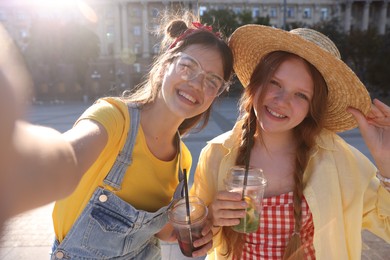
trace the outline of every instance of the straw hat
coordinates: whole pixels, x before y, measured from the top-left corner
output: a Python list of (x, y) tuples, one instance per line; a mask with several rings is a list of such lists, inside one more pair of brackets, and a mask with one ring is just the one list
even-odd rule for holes
[(234, 55), (234, 70), (243, 86), (245, 87), (249, 84), (251, 75), (256, 66), (264, 55), (274, 51), (286, 51), (297, 55), (303, 58), (315, 66), (322, 75), (326, 82), (328, 89), (328, 109), (325, 119), (325, 128), (335, 132), (342, 132), (356, 127), (357, 123), (351, 114), (345, 110), (350, 106), (356, 108), (367, 114), (371, 106), (371, 100), (368, 92), (364, 85), (350, 68), (341, 60), (339, 51), (333, 42), (326, 36), (312, 29), (302, 28), (295, 29), (288, 32), (280, 29), (259, 25), (246, 25), (237, 29), (230, 38), (229, 43)]

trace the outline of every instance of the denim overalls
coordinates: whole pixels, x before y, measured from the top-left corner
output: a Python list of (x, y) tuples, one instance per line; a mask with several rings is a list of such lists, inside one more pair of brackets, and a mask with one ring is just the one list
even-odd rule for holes
[[(159, 241), (154, 235), (159, 232), (168, 221), (167, 214), (167, 210), (172, 203), (159, 209), (159, 210), (153, 213), (135, 209), (133, 206), (119, 198), (115, 193), (101, 187), (97, 187), (90, 200), (60, 245), (57, 239), (53, 246), (52, 260), (57, 259), (154, 259), (161, 259), (161, 252)], [(108, 185), (117, 190), (121, 188), (122, 181), (127, 168), (131, 163), (131, 156), (139, 126), (140, 118), (139, 109), (134, 106), (134, 104), (129, 104), (129, 113), (131, 117), (130, 127), (127, 139), (123, 149), (119, 154), (112, 168), (104, 180), (105, 185)], [(183, 176), (180, 165), (180, 140), (178, 137), (179, 149), (179, 173), (178, 171), (179, 184), (176, 189), (173, 198), (174, 200), (182, 196), (183, 188)]]

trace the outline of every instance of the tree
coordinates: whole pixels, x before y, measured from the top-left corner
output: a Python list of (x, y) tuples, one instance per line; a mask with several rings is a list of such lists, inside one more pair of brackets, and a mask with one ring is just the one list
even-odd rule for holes
[(232, 10), (226, 9), (221, 9), (219, 10), (212, 10), (205, 12), (201, 18), (202, 22), (212, 26), (216, 28), (216, 30), (220, 31), (224, 34), (223, 35), (227, 37), (231, 35), (231, 34), (235, 29), (239, 27), (239, 24), (237, 20), (237, 16)]
[(346, 42), (347, 46), (345, 50), (346, 51), (346, 55), (345, 59), (350, 62), (352, 68), (360, 79), (365, 84), (369, 83), (366, 78), (367, 74), (369, 65), (372, 64), (372, 59), (378, 55), (378, 50), (381, 45), (381, 39), (376, 30), (371, 28), (365, 31), (353, 29), (347, 37)]
[(372, 87), (373, 93), (375, 95), (384, 96), (388, 96), (390, 89), (389, 83), (390, 81), (390, 72), (389, 68), (390, 60), (390, 31), (387, 31), (386, 35), (380, 36), (380, 43), (376, 53), (369, 62), (369, 65), (367, 69), (367, 79)]

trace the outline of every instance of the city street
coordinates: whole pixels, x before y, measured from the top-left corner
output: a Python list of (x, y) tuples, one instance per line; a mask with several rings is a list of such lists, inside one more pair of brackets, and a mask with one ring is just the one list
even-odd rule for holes
[[(50, 248), (54, 238), (54, 234), (52, 228), (51, 214), (53, 203), (19, 215), (9, 220), (5, 225), (5, 229), (3, 235), (0, 240), (0, 259), (7, 260), (34, 260), (49, 259)], [(207, 141), (232, 127), (237, 116), (237, 98), (222, 98), (215, 103), (213, 112), (208, 125), (204, 130), (196, 134), (184, 138), (185, 142), (193, 154), (193, 165), (196, 165), (200, 151), (205, 145)], [(53, 127), (62, 132), (70, 128), (75, 121), (90, 104), (78, 102), (64, 102), (66, 103), (49, 104), (37, 104), (33, 106), (28, 116), (28, 120), (34, 123)], [(390, 251), (390, 245), (368, 232), (363, 233), (364, 246), (362, 254), (362, 259), (367, 260), (382, 260), (389, 259)], [(341, 134), (347, 141), (359, 149), (365, 154), (368, 155), (367, 149), (357, 129)], [(183, 257), (179, 249), (176, 244), (171, 244), (163, 243), (163, 259), (183, 260), (192, 258)], [(190, 185), (193, 181), (191, 176)]]

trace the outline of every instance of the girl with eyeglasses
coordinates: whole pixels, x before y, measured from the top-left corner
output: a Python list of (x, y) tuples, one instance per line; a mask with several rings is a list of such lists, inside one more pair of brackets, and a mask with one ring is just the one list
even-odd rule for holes
[[(167, 210), (173, 201), (182, 195), (184, 171), (190, 172), (192, 160), (190, 152), (180, 138), (196, 126), (203, 127), (207, 124), (210, 114), (211, 106), (216, 97), (226, 89), (231, 76), (233, 60), (232, 54), (224, 39), (210, 27), (196, 22), (193, 15), (186, 13), (181, 17), (173, 17), (168, 14), (163, 17), (161, 53), (155, 60), (146, 80), (134, 89), (125, 93), (120, 97), (108, 97), (99, 99), (80, 116), (73, 128), (61, 135), (57, 134), (47, 141), (51, 156), (47, 158), (41, 157), (42, 142), (36, 139), (37, 157), (32, 154), (28, 162), (32, 171), (39, 169), (42, 182), (51, 188), (44, 189), (46, 198), (62, 198), (74, 189), (69, 196), (56, 202), (53, 211), (53, 223), (56, 236), (51, 259), (161, 259), (159, 239), (174, 240), (171, 229), (162, 229), (168, 224)], [(211, 246), (211, 232), (205, 228), (203, 234), (205, 238), (194, 241), (194, 245), (200, 249), (194, 252), (194, 256), (204, 255)], [(18, 129), (27, 129), (25, 133), (35, 131), (38, 127), (18, 123)], [(62, 178), (57, 177), (57, 171), (63, 174)]]

